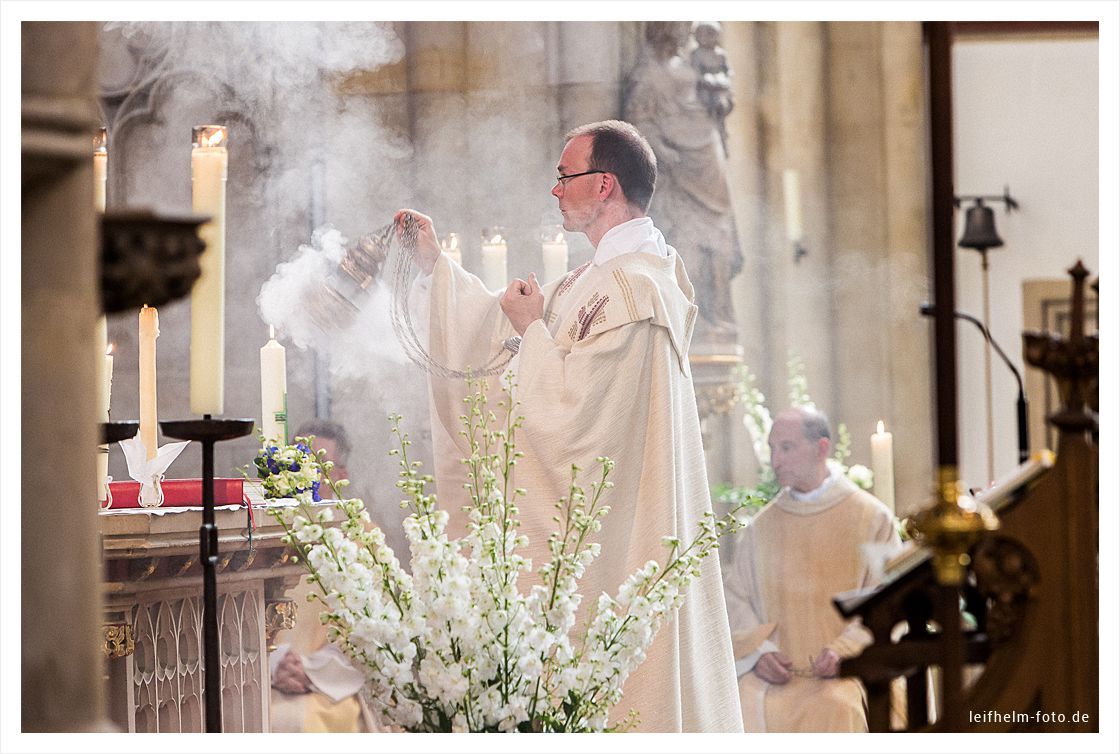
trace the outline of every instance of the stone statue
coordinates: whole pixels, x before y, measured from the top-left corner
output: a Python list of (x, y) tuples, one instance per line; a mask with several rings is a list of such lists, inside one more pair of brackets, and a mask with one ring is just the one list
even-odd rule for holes
[(717, 126), (725, 152), (728, 153), (727, 136), (725, 120), (735, 106), (731, 89), (731, 72), (726, 51), (720, 46), (721, 36), (721, 28), (718, 22), (702, 21), (694, 23), (693, 34), (696, 44), (690, 55), (691, 64), (698, 74), (698, 93), (700, 100)]
[(682, 256), (696, 290), (700, 316), (695, 335), (698, 342), (734, 343), (737, 337), (729, 283), (742, 267), (742, 257), (737, 244), (727, 174), (726, 156), (718, 130), (698, 95), (698, 73), (682, 55), (691, 30), (690, 22), (647, 22), (645, 26), (646, 48), (642, 61), (629, 78), (624, 117), (636, 126), (649, 141), (658, 159), (658, 180), (649, 215)]

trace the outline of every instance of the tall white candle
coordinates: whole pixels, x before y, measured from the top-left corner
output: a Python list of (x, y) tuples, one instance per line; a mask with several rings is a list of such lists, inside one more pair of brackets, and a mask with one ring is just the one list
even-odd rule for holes
[[(95, 345), (99, 353), (105, 356), (99, 357), (98, 421), (108, 421), (109, 400), (110, 388), (106, 381), (111, 381), (112, 375), (111, 366), (112, 362), (111, 349), (108, 342), (107, 329), (107, 318), (103, 315), (98, 318), (96, 326)], [(106, 372), (105, 365), (108, 364), (110, 368)]]
[(107, 161), (107, 132), (105, 128), (100, 128), (94, 139), (93, 167), (94, 171), (94, 199), (95, 209), (101, 213), (105, 213), (106, 205)]
[[(113, 357), (111, 353), (111, 347), (107, 341), (107, 323), (105, 315), (98, 318), (96, 344), (104, 355), (98, 360), (98, 422), (107, 422), (109, 418), (113, 369)], [(109, 445), (101, 444), (97, 452), (97, 499), (103, 502), (106, 498), (108, 471)]]
[(226, 127), (222, 126), (197, 126), (193, 129), (192, 170), (192, 204), (194, 213), (211, 216), (211, 220), (201, 227), (198, 233), (207, 246), (200, 258), (201, 275), (194, 285), (191, 294), (190, 404), (192, 413), (218, 415), (224, 411), (224, 269), (226, 183), (228, 162)]
[(494, 291), (503, 291), (508, 283), (507, 262), (507, 245), (501, 230), (496, 228), (492, 228), (484, 231), (481, 250), (482, 268), (482, 280), (486, 287)]
[(159, 336), (158, 313), (156, 309), (145, 305), (140, 312), (139, 319), (139, 377), (140, 399), (140, 434), (148, 459), (154, 458), (158, 448), (157, 422), (156, 353), (156, 340)]
[(284, 347), (275, 340), (274, 328), (270, 326), (269, 340), (260, 350), (262, 421), (262, 433), (265, 439), (283, 444), (287, 443), (288, 425), (286, 403), (287, 399), (286, 384), (286, 352)]
[(801, 209), (801, 202), (799, 186), (799, 176), (796, 170), (786, 169), (783, 172), (783, 191), (787, 239), (794, 242), (802, 240), (803, 236)]
[(568, 247), (562, 230), (546, 234), (542, 241), (543, 281), (548, 282), (556, 280), (568, 272)]
[(102, 421), (109, 422), (111, 405), (111, 394), (114, 364), (114, 358), (112, 354), (112, 345), (107, 347), (104, 357), (102, 368), (103, 373), (101, 403), (102, 411), (99, 412), (101, 416)]
[(874, 476), (874, 484), (875, 494), (893, 513), (895, 510), (894, 487), (893, 452), (893, 437), (891, 433), (884, 430), (884, 423), (880, 420), (877, 424), (877, 432), (871, 436), (872, 469)]
[(441, 248), (444, 254), (446, 254), (458, 264), (462, 267), (462, 257), (459, 236), (457, 233), (449, 233), (448, 236), (441, 240)]

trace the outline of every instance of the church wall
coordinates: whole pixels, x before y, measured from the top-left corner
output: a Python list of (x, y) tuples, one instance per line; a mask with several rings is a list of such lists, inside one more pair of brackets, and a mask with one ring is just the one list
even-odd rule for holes
[[(1002, 194), (1005, 184), (1021, 209), (1009, 214), (994, 203), (996, 228), (1005, 246), (989, 250), (992, 335), (1026, 379), (1022, 360), (1023, 282), (1034, 279), (1066, 279), (1065, 272), (1080, 257), (1094, 275), (1099, 274), (1098, 40), (1094, 37), (960, 38), (953, 45), (954, 166), (958, 194)], [(971, 324), (958, 327), (958, 365), (961, 478), (969, 486), (984, 486), (988, 479), (983, 341)], [(1012, 469), (1017, 460), (1016, 383), (1009, 369), (993, 354), (992, 375), (996, 479)], [(982, 318), (982, 282), (979, 253), (958, 248), (956, 257), (957, 309)], [(957, 214), (958, 234), (963, 231), (964, 209)], [(1031, 436), (1032, 446), (1039, 447), (1042, 438)]]

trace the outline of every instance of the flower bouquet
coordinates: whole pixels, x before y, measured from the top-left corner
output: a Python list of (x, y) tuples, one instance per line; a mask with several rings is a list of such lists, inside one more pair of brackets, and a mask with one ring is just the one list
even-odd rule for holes
[[(358, 499), (342, 499), (334, 506), (345, 518), (331, 526), (332, 508), (312, 505), (313, 487), (306, 476), (273, 486), (277, 492), (290, 492), (296, 504), (273, 511), (286, 528), (286, 540), (300, 553), (324, 607), (320, 616), (330, 636), (367, 675), (366, 697), (380, 722), (413, 731), (607, 731), (628, 729), (637, 723), (637, 711), (612, 720), (612, 708), (621, 700), (623, 682), (642, 661), (659, 628), (674, 614), (704, 560), (717, 548), (720, 537), (740, 527), (733, 512), (719, 519), (709, 511), (690, 543), (666, 536), (664, 563), (651, 561), (624, 580), (615, 595), (595, 595), (582, 625), (577, 628), (578, 580), (601, 549), (593, 539), (609, 509), (605, 502), (613, 462), (600, 457), (594, 479), (585, 488), (574, 466), (568, 496), (556, 502), (558, 528), (548, 540), (549, 559), (535, 570), (540, 579), (523, 592), (518, 583), (533, 567), (518, 551), (528, 540), (518, 532), (518, 501), (527, 491), (510, 488), (511, 471), (518, 457), (514, 438), (520, 423), (507, 386), (498, 421), (475, 382), (461, 431), (469, 444), (467, 535), (453, 540), (446, 534), (448, 515), (426, 489), (432, 481), (408, 456), (409, 440), (400, 428), (401, 416), (389, 417), (399, 444), (400, 488), (413, 512), (403, 523), (410, 547), (411, 574), (407, 574)], [(301, 471), (317, 463), (298, 446)], [(284, 466), (286, 447), (275, 460), (280, 474), (295, 473)]]

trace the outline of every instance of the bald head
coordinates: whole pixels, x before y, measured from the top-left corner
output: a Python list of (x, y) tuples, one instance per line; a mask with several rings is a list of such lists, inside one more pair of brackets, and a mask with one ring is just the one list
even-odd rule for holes
[(828, 416), (813, 407), (799, 406), (784, 410), (774, 419), (769, 437), (772, 466), (779, 483), (801, 492), (808, 492), (820, 486), (830, 474), (826, 463), (831, 447)]

